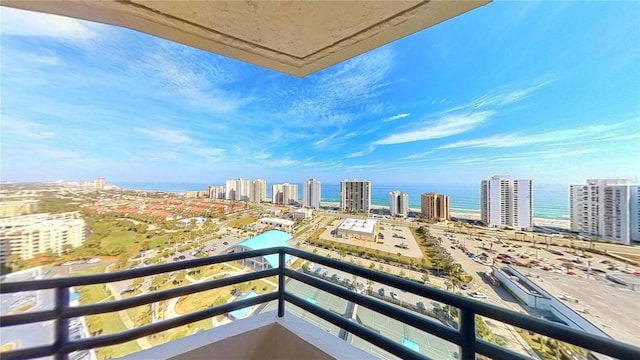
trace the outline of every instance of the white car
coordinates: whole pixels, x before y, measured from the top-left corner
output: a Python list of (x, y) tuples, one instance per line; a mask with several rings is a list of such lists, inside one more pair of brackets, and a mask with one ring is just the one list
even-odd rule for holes
[(390, 294), (391, 298), (395, 300), (398, 300), (398, 296), (397, 292), (393, 291), (391, 291)]
[(487, 298), (486, 294), (479, 292), (475, 291), (471, 291), (467, 293), (469, 296), (480, 299), (485, 299)]

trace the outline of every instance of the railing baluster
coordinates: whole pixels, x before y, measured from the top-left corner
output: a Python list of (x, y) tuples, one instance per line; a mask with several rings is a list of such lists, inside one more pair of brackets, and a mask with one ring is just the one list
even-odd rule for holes
[(476, 360), (476, 352), (475, 345), (476, 341), (475, 326), (475, 313), (470, 309), (460, 308), (460, 327), (459, 329), (461, 333), (463, 342), (460, 346), (461, 350), (461, 360)]
[(68, 328), (68, 320), (65, 316), (65, 313), (69, 305), (69, 288), (64, 286), (55, 288), (55, 309), (56, 313), (55, 328), (55, 341), (54, 346), (56, 349), (55, 360), (67, 360), (68, 354), (60, 351), (68, 341), (68, 337), (69, 333)]
[(284, 317), (285, 311), (285, 278), (284, 274), (285, 264), (285, 251), (282, 247), (278, 252), (279, 256), (279, 264), (278, 287), (278, 317)]

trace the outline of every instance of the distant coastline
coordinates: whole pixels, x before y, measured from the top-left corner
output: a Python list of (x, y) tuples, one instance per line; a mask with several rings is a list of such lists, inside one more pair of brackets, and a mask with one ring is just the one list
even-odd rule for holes
[[(450, 196), (451, 201), (451, 213), (458, 217), (466, 219), (479, 219), (480, 215), (479, 206), (479, 185), (428, 185), (395, 186), (381, 185), (373, 185), (371, 199), (372, 206), (379, 206), (388, 207), (388, 195), (390, 191), (397, 190), (408, 193), (411, 208), (420, 208), (420, 193), (433, 191)], [(567, 228), (569, 221), (568, 187), (560, 185), (539, 185), (534, 187), (534, 223)], [(113, 182), (119, 187), (125, 189), (177, 193), (183, 193), (190, 190), (205, 190), (209, 184), (195, 183), (173, 183)], [(339, 185), (322, 183), (322, 203), (339, 203)], [(270, 197), (271, 186), (267, 186), (267, 197)], [(300, 189), (299, 197), (303, 196)]]

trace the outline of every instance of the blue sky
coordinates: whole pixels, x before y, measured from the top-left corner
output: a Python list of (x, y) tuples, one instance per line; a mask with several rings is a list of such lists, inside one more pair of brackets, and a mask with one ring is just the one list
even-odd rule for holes
[(1, 176), (3, 181), (80, 180), (104, 176), (109, 181), (197, 182), (219, 184), (228, 178), (265, 178), (269, 182), (299, 182), (312, 176), (330, 184), (345, 178), (366, 178), (380, 184), (474, 184), (495, 174), (507, 174), (541, 183), (581, 183), (588, 177), (640, 177), (640, 2), (506, 2), (498, 1), (307, 77), (293, 77), (125, 29), (1, 7)]

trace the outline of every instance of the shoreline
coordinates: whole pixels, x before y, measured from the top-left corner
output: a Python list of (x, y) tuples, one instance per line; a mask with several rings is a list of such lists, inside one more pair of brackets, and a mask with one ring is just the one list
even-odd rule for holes
[[(564, 229), (570, 229), (570, 220), (549, 218), (533, 217), (533, 226), (547, 226), (556, 227)], [(480, 220), (480, 212), (471, 212), (473, 211), (466, 212), (462, 212), (456, 211), (450, 213), (452, 217), (468, 220)], [(389, 210), (389, 206), (379, 205), (371, 205), (371, 209), (382, 210)], [(321, 205), (328, 206), (339, 206), (339, 203), (335, 202), (321, 202)], [(409, 208), (409, 211), (420, 212), (420, 208)]]

